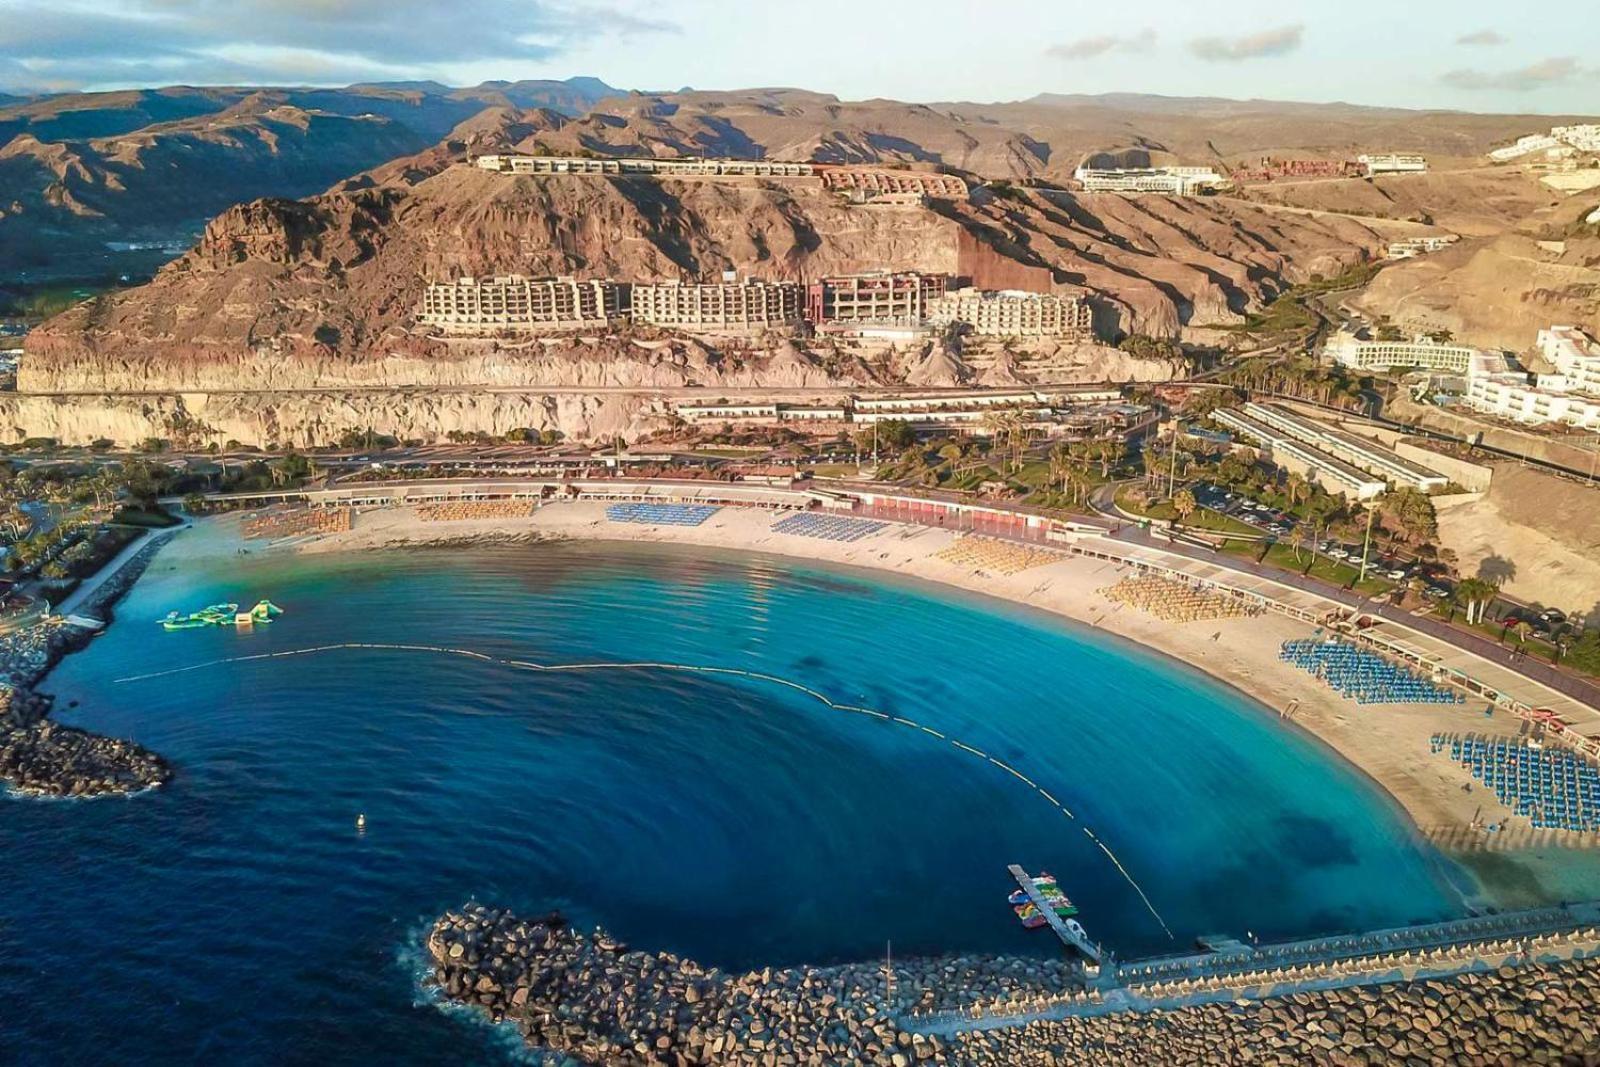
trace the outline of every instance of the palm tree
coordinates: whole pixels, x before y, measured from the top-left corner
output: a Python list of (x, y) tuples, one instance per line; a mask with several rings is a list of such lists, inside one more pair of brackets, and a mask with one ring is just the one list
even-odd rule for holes
[(1493, 601), (1498, 591), (1494, 585), (1480, 578), (1470, 577), (1461, 580), (1456, 586), (1452, 599), (1455, 604), (1464, 608), (1468, 624), (1474, 624), (1481, 622), (1485, 611)]
[(1185, 488), (1177, 492), (1173, 497), (1172, 503), (1181, 523), (1186, 522), (1189, 517), (1196, 510), (1197, 502), (1195, 497), (1191, 490)]

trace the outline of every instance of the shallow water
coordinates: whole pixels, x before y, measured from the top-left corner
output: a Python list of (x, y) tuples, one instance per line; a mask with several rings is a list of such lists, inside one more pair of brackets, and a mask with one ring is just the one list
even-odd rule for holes
[[(1049, 934), (1019, 930), (1005, 903), (1008, 862), (1054, 872), (1079, 905), (1090, 933), (1124, 956), (1183, 948), (1205, 932), (1284, 937), (1443, 917), (1461, 911), (1445, 862), (1417, 839), (1389, 799), (1353, 769), (1243, 697), (1176, 664), (1109, 638), (994, 602), (762, 557), (604, 544), (243, 559), (180, 567), (179, 545), (163, 554), (119, 609), (117, 624), (51, 676), (65, 721), (144, 742), (176, 763), (171, 786), (133, 799), (0, 804), (0, 1060), (34, 1062), (422, 1063), (505, 1059), (505, 1040), (419, 998), (415, 946), (432, 916), (471, 897), (603, 924), (637, 946), (677, 951), (723, 967), (841, 960), (961, 951), (1049, 954)], [(223, 664), (141, 681), (114, 680), (223, 658), (344, 642), (401, 642), (466, 648), (549, 663), (646, 659), (741, 668), (789, 677), (829, 696), (913, 719), (1018, 767), (1068, 807), (1076, 822), (996, 766), (916, 729), (830, 708), (797, 691), (750, 679), (648, 671), (535, 674), (459, 657), (365, 649)], [(281, 621), (248, 633), (219, 629), (165, 633), (154, 624), (166, 611), (266, 596), (288, 609)], [(1174, 933), (1170, 938), (1083, 827), (1110, 847)]]

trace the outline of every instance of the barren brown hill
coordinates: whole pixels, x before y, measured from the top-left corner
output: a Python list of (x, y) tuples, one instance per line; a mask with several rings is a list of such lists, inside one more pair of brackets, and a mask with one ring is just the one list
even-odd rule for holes
[[(760, 277), (794, 279), (888, 267), (918, 269), (971, 278), (979, 286), (1085, 290), (1097, 299), (1105, 334), (1141, 333), (1168, 337), (1233, 323), (1290, 283), (1318, 272), (1332, 273), (1375, 254), (1383, 240), (1373, 229), (1338, 217), (1312, 218), (1236, 203), (1017, 190), (998, 196), (980, 188), (970, 201), (943, 201), (923, 210), (849, 206), (810, 179), (722, 182), (625, 177), (512, 177), (446, 162), (464, 144), (555, 124), (548, 114), (505, 112), (485, 129), (462, 130), (461, 139), (305, 201), (264, 200), (232, 209), (211, 223), (198, 246), (142, 288), (115, 294), (54, 319), (30, 337), (23, 388), (37, 391), (314, 386), (341, 384), (587, 384), (626, 377), (532, 358), (547, 346), (446, 342), (413, 328), (412, 316), (427, 280), (507, 272), (640, 279), (709, 277), (729, 268)], [(654, 359), (624, 345), (604, 359)]]
[(1398, 264), (1383, 271), (1353, 302), (1365, 312), (1386, 317), (1402, 328), (1418, 332), (1448, 330), (1466, 342), (1521, 352), (1532, 347), (1538, 330), (1553, 324), (1574, 324), (1600, 335), (1600, 226), (1582, 221), (1595, 208), (1595, 196), (1577, 197), (1529, 216), (1515, 229), (1494, 236), (1467, 240), (1441, 253)]

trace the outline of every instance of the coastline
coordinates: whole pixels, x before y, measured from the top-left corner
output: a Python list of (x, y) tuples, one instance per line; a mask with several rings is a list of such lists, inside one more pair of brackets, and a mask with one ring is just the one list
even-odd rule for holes
[[(1175, 624), (1109, 600), (1099, 592), (1130, 573), (1127, 567), (1071, 555), (1006, 576), (938, 557), (959, 535), (953, 531), (895, 524), (853, 543), (779, 534), (771, 530), (772, 512), (724, 507), (699, 527), (667, 527), (606, 521), (603, 503), (560, 502), (543, 506), (526, 517), (424, 521), (414, 508), (386, 508), (360, 513), (350, 530), (271, 541), (242, 542), (235, 517), (218, 517), (188, 548), (230, 554), (238, 551), (314, 553), (411, 547), (587, 540), (687, 547), (779, 556), (936, 584), (1095, 630), (1172, 660), (1240, 693), (1287, 725), (1308, 733), (1383, 792), (1403, 812), (1420, 837), (1436, 841), (1467, 836), (1474, 819), (1482, 816), (1486, 795), (1463, 768), (1428, 753), (1428, 739), (1434, 732), (1471, 732), (1495, 725), (1472, 705), (1358, 705), (1334, 694), (1310, 675), (1277, 659), (1282, 641), (1311, 635), (1314, 627), (1275, 613)], [(1536, 850), (1492, 852), (1439, 846), (1435, 847), (1456, 866), (1439, 874), (1471, 906), (1515, 907), (1591, 894), (1568, 884), (1560, 857)], [(1476, 884), (1464, 887), (1459, 871)]]

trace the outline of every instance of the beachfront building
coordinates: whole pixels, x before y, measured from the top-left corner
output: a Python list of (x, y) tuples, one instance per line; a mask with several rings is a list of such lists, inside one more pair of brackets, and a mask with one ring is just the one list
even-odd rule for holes
[(478, 168), (500, 173), (542, 175), (641, 175), (686, 178), (747, 177), (810, 177), (816, 168), (811, 163), (769, 160), (703, 159), (664, 159), (649, 157), (567, 157), (509, 154), (492, 154), (477, 157), (475, 163)]
[(634, 284), (631, 288), (631, 314), (634, 322), (691, 332), (751, 333), (772, 330), (791, 330), (801, 322), (801, 287), (796, 283), (747, 279), (742, 281), (730, 280), (714, 283), (683, 283), (676, 281)]
[(1074, 171), (1074, 178), (1085, 191), (1130, 194), (1152, 193), (1180, 196), (1191, 196), (1224, 184), (1227, 180), (1213, 168), (1176, 166), (1141, 168), (1099, 168), (1080, 166)]
[(1469, 346), (1439, 342), (1420, 336), (1410, 341), (1389, 341), (1361, 340), (1351, 331), (1339, 331), (1326, 343), (1325, 352), (1334, 362), (1355, 370), (1372, 371), (1386, 371), (1399, 367), (1448, 372), (1465, 376), (1472, 368), (1479, 350)]
[(1424, 156), (1390, 153), (1366, 154), (1357, 156), (1357, 162), (1364, 167), (1367, 176), (1392, 173), (1420, 173), (1428, 170)]
[(1243, 412), (1219, 407), (1211, 417), (1220, 424), (1258, 443), (1272, 463), (1314, 480), (1328, 492), (1350, 496), (1357, 500), (1367, 500), (1377, 497), (1388, 489), (1387, 482), (1325, 452), (1302, 442), (1293, 436)]
[(944, 275), (884, 271), (856, 275), (829, 277), (812, 282), (807, 288), (806, 319), (820, 328), (872, 325), (921, 328), (925, 319), (930, 301), (944, 294), (947, 280)]
[(1426, 492), (1445, 488), (1450, 480), (1445, 475), (1404, 458), (1377, 442), (1309, 418), (1276, 404), (1248, 403), (1242, 407), (1243, 414), (1315, 449), (1399, 487), (1407, 487)]
[(462, 277), (453, 282), (431, 283), (426, 287), (417, 322), (449, 332), (556, 329), (606, 325), (619, 318), (626, 305), (626, 288), (618, 283), (601, 280), (580, 280), (570, 277), (529, 278), (518, 274), (486, 278)]
[(927, 319), (931, 325), (938, 327), (960, 324), (967, 326), (972, 333), (982, 336), (1036, 337), (1088, 337), (1092, 335), (1093, 311), (1091, 305), (1079, 297), (1032, 293), (1013, 290), (991, 291), (965, 288), (949, 292), (928, 302)]

